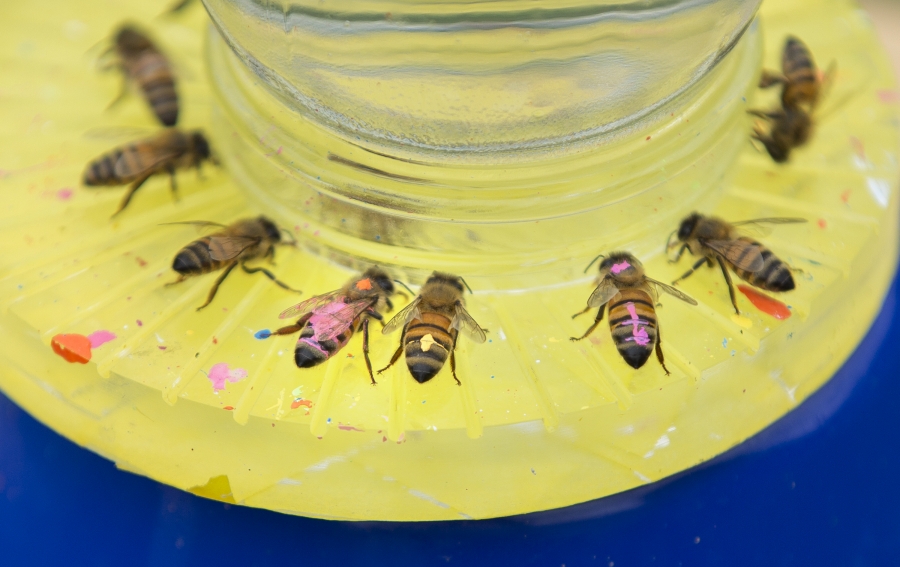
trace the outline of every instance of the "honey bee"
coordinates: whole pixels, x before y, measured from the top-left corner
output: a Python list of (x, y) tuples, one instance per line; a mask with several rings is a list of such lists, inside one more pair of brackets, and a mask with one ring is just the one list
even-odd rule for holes
[(821, 95), (833, 72), (833, 65), (822, 78), (805, 43), (795, 37), (789, 36), (786, 41), (782, 56), (782, 74), (764, 70), (759, 84), (760, 88), (766, 88), (776, 85), (782, 84), (781, 107), (772, 111), (751, 110), (750, 113), (771, 122), (768, 133), (758, 126), (754, 126), (753, 138), (761, 142), (775, 162), (780, 163), (787, 161), (791, 150), (806, 143), (811, 135), (813, 127), (812, 115)]
[(301, 315), (295, 324), (275, 330), (271, 335), (287, 335), (302, 331), (295, 348), (295, 363), (300, 368), (307, 368), (318, 365), (330, 358), (346, 345), (355, 332), (362, 330), (363, 340), (363, 353), (372, 384), (376, 384), (369, 356), (369, 334), (368, 327), (370, 317), (383, 322), (382, 309), (393, 310), (390, 298), (395, 292), (394, 285), (386, 272), (377, 267), (372, 267), (359, 276), (351, 279), (343, 288), (308, 299), (286, 310), (278, 316), (282, 319)]
[(476, 342), (481, 344), (487, 339), (484, 331), (465, 309), (463, 293), (469, 287), (461, 277), (434, 271), (421, 289), (419, 295), (387, 324), (382, 331), (386, 335), (402, 327), (401, 340), (388, 365), (378, 371), (379, 375), (396, 363), (404, 349), (408, 369), (413, 378), (420, 383), (428, 382), (441, 370), (449, 355), (452, 375), (458, 386), (460, 382), (456, 375), (455, 347), (461, 330)]
[(113, 216), (118, 215), (128, 205), (134, 194), (151, 175), (164, 172), (169, 173), (173, 195), (178, 195), (174, 172), (178, 168), (196, 167), (199, 173), (203, 161), (208, 160), (217, 163), (211, 154), (209, 143), (200, 131), (185, 132), (175, 129), (167, 129), (156, 136), (119, 147), (91, 161), (84, 172), (83, 183), (87, 186), (113, 186), (132, 183)]
[(123, 98), (127, 90), (127, 82), (130, 80), (138, 85), (143, 95), (162, 124), (166, 126), (173, 126), (178, 122), (179, 104), (173, 75), (169, 62), (148, 37), (133, 27), (125, 24), (116, 35), (113, 47), (119, 56), (118, 65), (124, 74), (125, 82), (119, 95), (109, 106), (113, 105)]
[(607, 257), (600, 255), (589, 264), (585, 271), (599, 258), (604, 258), (599, 264), (598, 285), (589, 298), (585, 309), (573, 315), (573, 319), (595, 308), (599, 308), (593, 323), (582, 336), (569, 338), (574, 342), (588, 337), (602, 321), (607, 304), (609, 304), (609, 322), (611, 334), (618, 351), (627, 364), (636, 369), (641, 368), (655, 349), (657, 359), (668, 376), (661, 347), (661, 339), (654, 306), (658, 298), (658, 289), (692, 305), (697, 305), (696, 301), (680, 291), (646, 276), (642, 264), (629, 252), (613, 252)]
[(260, 272), (284, 289), (300, 293), (279, 280), (267, 269), (260, 267), (248, 267), (245, 262), (256, 259), (269, 257), (274, 260), (275, 246), (279, 244), (296, 245), (293, 241), (282, 242), (282, 230), (268, 218), (261, 216), (256, 218), (239, 220), (229, 225), (203, 221), (195, 221), (167, 224), (191, 224), (203, 227), (215, 227), (219, 230), (192, 242), (180, 250), (173, 260), (172, 268), (180, 275), (177, 280), (166, 285), (174, 285), (183, 281), (187, 278), (224, 269), (213, 285), (204, 304), (197, 308), (198, 311), (209, 305), (215, 296), (220, 285), (238, 264), (248, 274)]
[[(673, 285), (688, 277), (705, 262), (712, 268), (714, 261), (718, 263), (728, 285), (731, 301), (736, 313), (740, 314), (732, 281), (728, 270), (728, 266), (742, 279), (752, 285), (768, 291), (783, 292), (793, 290), (795, 286), (790, 267), (762, 244), (752, 238), (740, 235), (736, 227), (754, 225), (761, 228), (769, 225), (805, 223), (807, 219), (797, 218), (766, 218), (730, 223), (718, 218), (704, 216), (694, 212), (682, 221), (679, 228), (669, 236), (667, 251), (681, 245), (672, 261), (678, 262), (685, 250), (701, 257), (687, 272), (674, 281)], [(677, 234), (677, 241), (673, 242), (671, 238)]]

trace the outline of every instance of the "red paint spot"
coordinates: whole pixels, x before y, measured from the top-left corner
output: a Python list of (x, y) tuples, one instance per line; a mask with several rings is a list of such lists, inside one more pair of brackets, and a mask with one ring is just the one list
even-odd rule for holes
[(223, 409), (229, 411), (234, 410), (233, 406), (224, 406)]
[(137, 326), (141, 327), (143, 324), (142, 320), (136, 320), (136, 322)]
[(357, 289), (362, 290), (372, 290), (372, 285), (371, 281), (368, 277), (363, 279), (359, 280), (356, 284)]
[(312, 403), (310, 400), (300, 399), (295, 399), (291, 404), (291, 409), (296, 409), (302, 406), (308, 408), (312, 408)]
[(160, 350), (165, 350), (168, 348), (165, 346), (159, 345), (158, 348)]
[(140, 257), (135, 257), (135, 259), (141, 268), (147, 266), (147, 261), (146, 261)]
[(91, 359), (92, 354), (90, 341), (86, 336), (72, 333), (73, 334), (57, 334), (51, 340), (51, 346), (55, 352), (69, 362), (75, 362), (85, 364)]
[(364, 430), (363, 429), (359, 429), (353, 426), (348, 425), (344, 425), (339, 423), (338, 428), (338, 429), (347, 431), (351, 431), (364, 432)]
[(825, 229), (827, 226), (827, 222), (823, 219), (819, 218), (817, 222), (818, 226), (822, 229)]
[(851, 191), (852, 190), (848, 189), (841, 193), (840, 197), (843, 203), (848, 204), (849, 198)]
[(647, 136), (646, 139), (646, 141), (649, 141), (651, 138), (651, 136)]
[(783, 303), (770, 297), (760, 293), (751, 287), (744, 285), (737, 285), (738, 289), (747, 297), (756, 308), (780, 320), (789, 318), (792, 314), (791, 310)]
[(212, 339), (213, 344), (218, 344), (218, 341), (216, 337), (214, 335)]

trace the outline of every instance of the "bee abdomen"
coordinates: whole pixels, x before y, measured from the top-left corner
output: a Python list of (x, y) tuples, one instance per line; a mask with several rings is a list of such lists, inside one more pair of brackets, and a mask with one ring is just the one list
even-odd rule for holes
[(415, 320), (409, 324), (405, 337), (405, 352), (408, 369), (415, 380), (419, 383), (423, 383), (433, 378), (441, 369), (446, 361), (453, 346), (453, 336), (447, 331), (450, 321), (442, 316), (430, 314), (424, 314), (425, 321)]
[(215, 270), (221, 267), (223, 263), (213, 259), (210, 254), (208, 239), (201, 239), (191, 243), (180, 250), (174, 259), (172, 267), (177, 273), (185, 275), (198, 275), (207, 273)]
[(610, 304), (609, 321), (612, 337), (620, 354), (629, 365), (636, 369), (643, 366), (652, 353), (657, 341), (657, 322), (652, 299), (645, 291), (634, 289), (621, 291)]
[(789, 267), (769, 250), (758, 243), (753, 244), (758, 246), (764, 263), (762, 268), (755, 272), (751, 272), (741, 269), (735, 268), (735, 273), (750, 284), (765, 290), (781, 292), (793, 290), (796, 287)]
[(302, 331), (295, 350), (295, 363), (300, 368), (306, 368), (318, 365), (330, 358), (346, 345), (353, 334), (355, 325), (338, 334), (333, 339), (319, 340), (315, 338), (315, 327), (310, 323)]
[(123, 157), (123, 152), (120, 148), (109, 153), (90, 163), (85, 171), (83, 181), (86, 186), (116, 185), (124, 183), (115, 172), (115, 164)]
[(177, 94), (175, 90), (174, 81), (168, 63), (160, 53), (148, 53), (141, 57), (133, 72), (135, 78), (140, 85), (155, 114), (165, 126), (174, 126), (177, 121), (179, 108)]

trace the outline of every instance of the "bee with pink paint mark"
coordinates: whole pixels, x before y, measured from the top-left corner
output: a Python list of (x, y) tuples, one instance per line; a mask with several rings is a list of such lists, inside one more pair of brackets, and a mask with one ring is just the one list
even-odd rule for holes
[(361, 330), (363, 337), (363, 353), (372, 384), (376, 384), (369, 356), (369, 337), (368, 326), (370, 317), (383, 322), (381, 311), (394, 309), (389, 297), (396, 293), (393, 282), (385, 271), (377, 267), (372, 267), (359, 276), (352, 279), (342, 288), (306, 300), (282, 312), (279, 317), (283, 319), (300, 315), (296, 323), (276, 330), (270, 335), (287, 335), (301, 331), (295, 350), (295, 363), (300, 368), (308, 368), (318, 365), (332, 357), (347, 344), (355, 332)]
[(627, 364), (636, 369), (642, 367), (655, 349), (656, 355), (665, 373), (670, 374), (664, 363), (658, 323), (654, 307), (660, 290), (692, 305), (698, 305), (694, 299), (674, 288), (646, 276), (642, 265), (632, 254), (625, 252), (613, 252), (607, 257), (600, 255), (589, 264), (584, 273), (599, 259), (603, 258), (599, 266), (597, 285), (584, 310), (575, 314), (574, 318), (595, 308), (599, 308), (593, 323), (581, 337), (571, 337), (572, 341), (582, 340), (591, 334), (601, 322), (608, 304), (609, 308), (609, 324), (613, 340), (620, 354)]

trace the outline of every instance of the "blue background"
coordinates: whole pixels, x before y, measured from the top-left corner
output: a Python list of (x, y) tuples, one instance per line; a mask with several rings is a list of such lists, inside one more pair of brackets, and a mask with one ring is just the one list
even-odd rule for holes
[(894, 282), (882, 312), (859, 349), (834, 379), (789, 415), (741, 446), (711, 462), (669, 480), (623, 494), (562, 510), (488, 521), (415, 524), (345, 523), (299, 518), (206, 500), (115, 469), (111, 463), (76, 446), (34, 420), (0, 394), (0, 565), (324, 565), (428, 565), (605, 566), (837, 566), (900, 565), (900, 410), (900, 380), (898, 376), (900, 323)]

